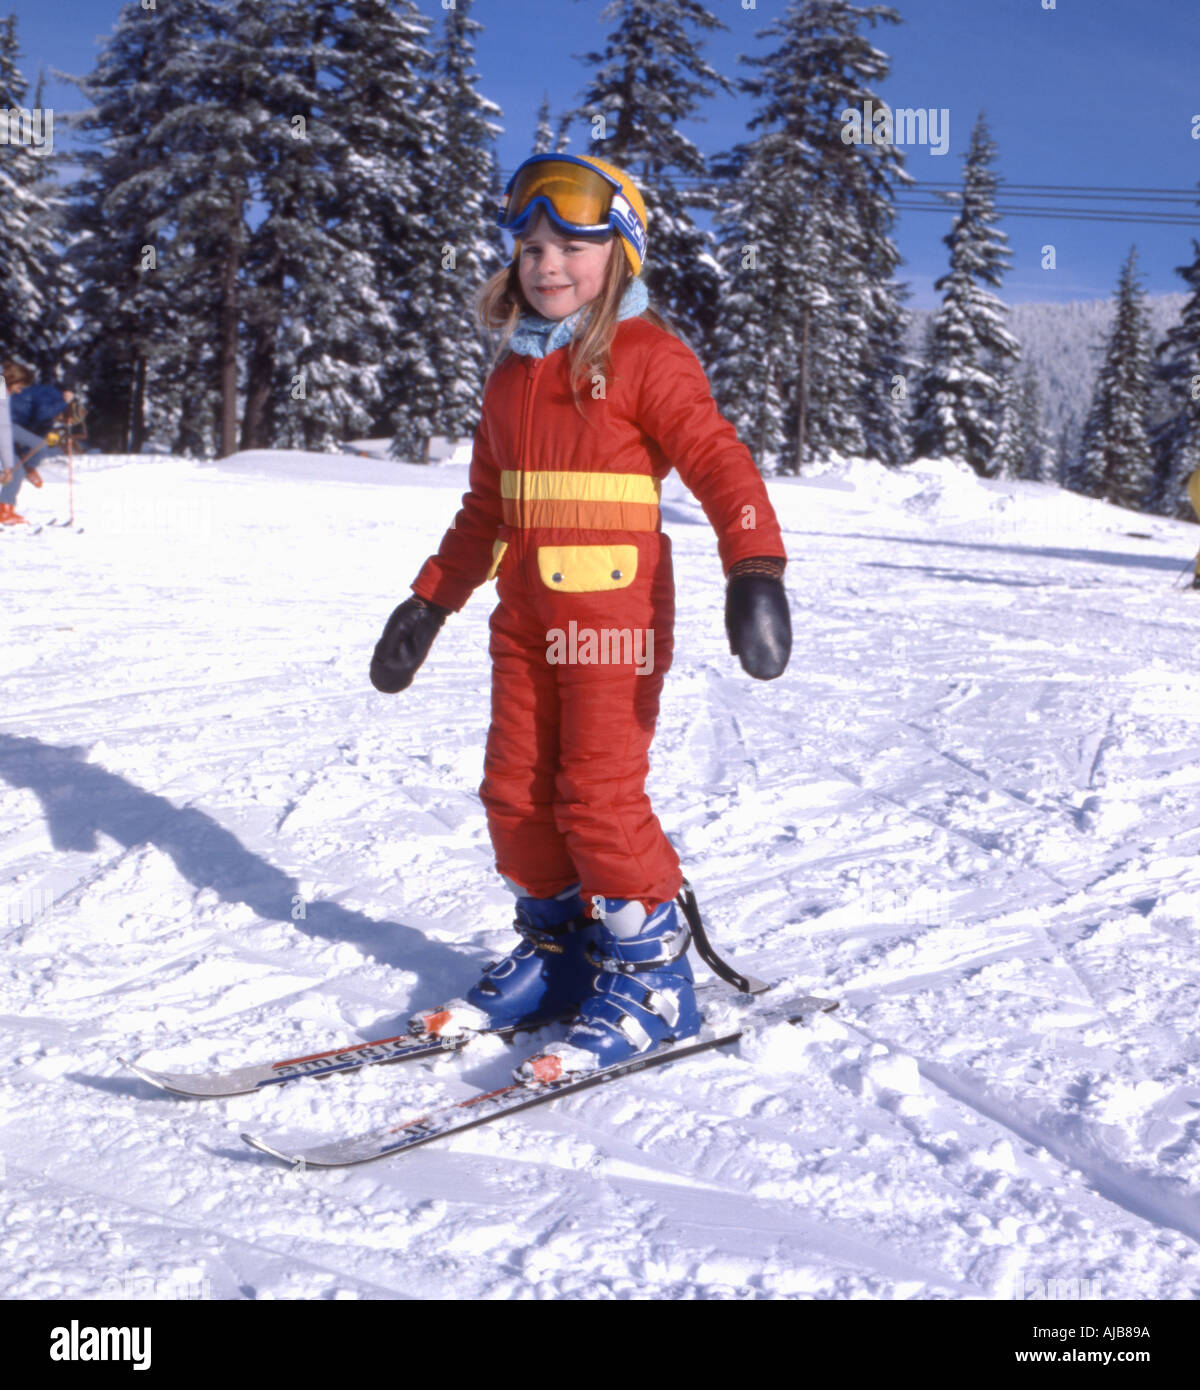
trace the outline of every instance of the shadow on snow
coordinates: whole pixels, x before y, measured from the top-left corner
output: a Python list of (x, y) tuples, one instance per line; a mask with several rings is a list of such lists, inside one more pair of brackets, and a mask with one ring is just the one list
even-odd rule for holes
[(908, 546), (923, 546), (941, 549), (955, 549), (1011, 555), (1019, 555), (1122, 567), (1153, 569), (1181, 575), (1192, 567), (1193, 559), (1143, 555), (1133, 553), (1048, 546), (1007, 545), (1002, 543), (958, 541), (879, 533), (826, 532), (804, 531), (804, 536), (821, 536), (838, 540), (863, 540), (875, 547), (882, 542)]
[(382, 922), (327, 901), (305, 902), (305, 917), (293, 918), (294, 905), (303, 899), (298, 881), (247, 849), (237, 837), (200, 809), (178, 807), (165, 797), (149, 792), (86, 760), (84, 748), (47, 744), (31, 738), (0, 734), (0, 777), (13, 787), (31, 790), (39, 798), (55, 850), (97, 853), (101, 831), (128, 849), (153, 844), (170, 857), (179, 873), (197, 889), (211, 888), (223, 902), (247, 904), (262, 919), (287, 922), (310, 937), (353, 944), (380, 963), (419, 972), (430, 993), (458, 987), (472, 974), (470, 954), (429, 940), (422, 931), (392, 922)]

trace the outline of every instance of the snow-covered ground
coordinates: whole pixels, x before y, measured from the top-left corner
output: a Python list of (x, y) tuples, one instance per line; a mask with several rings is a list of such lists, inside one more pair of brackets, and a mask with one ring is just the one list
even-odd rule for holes
[[(254, 453), (211, 466), (170, 459), (88, 460), (75, 484), (82, 530), (0, 535), (7, 590), (0, 744), (0, 858), (4, 880), (0, 1158), (4, 1297), (575, 1297), (1190, 1298), (1200, 1294), (1200, 596), (1182, 588), (1200, 531), (1023, 484), (985, 484), (945, 463), (892, 474), (864, 462), (769, 485), (787, 534), (796, 651), (779, 682), (752, 683), (726, 651), (716, 545), (696, 504), (674, 479), (663, 494), (679, 584), (678, 653), (665, 693), (650, 790), (720, 944), (758, 974), (841, 998), (842, 1011), (804, 1032), (781, 1026), (731, 1052), (685, 1061), (395, 1159), (344, 1172), (294, 1172), (242, 1145), (240, 1131), (308, 1139), (366, 1127), (505, 1080), (513, 1054), (489, 1039), (434, 1067), (388, 1067), (223, 1102), (190, 1104), (153, 1091), (114, 1061), (128, 1052), (181, 1068), (293, 1055), (396, 1031), (411, 1009), (457, 992), (511, 942), (509, 900), (493, 870), (478, 788), (488, 713), (487, 586), (445, 629), (411, 691), (390, 699), (369, 688), (366, 663), (382, 622), (453, 515), (466, 475), (460, 462), (429, 470), (368, 458)], [(20, 498), (31, 521), (65, 514), (65, 480), (51, 465), (45, 490)]]

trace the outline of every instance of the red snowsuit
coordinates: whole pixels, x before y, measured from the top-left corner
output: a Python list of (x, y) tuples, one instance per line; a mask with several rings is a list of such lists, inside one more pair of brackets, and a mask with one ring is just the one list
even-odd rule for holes
[(595, 894), (657, 904), (674, 898), (682, 883), (681, 866), (643, 791), (662, 684), (672, 656), (674, 603), (670, 539), (660, 528), (660, 481), (674, 465), (714, 526), (725, 573), (741, 558), (785, 555), (777, 521), (752, 457), (717, 409), (701, 364), (687, 344), (640, 316), (618, 323), (602, 400), (582, 386), (582, 417), (570, 391), (567, 347), (540, 358), (509, 354), (487, 380), (464, 504), (436, 554), (425, 563), (412, 587), (417, 596), (456, 612), (498, 566), (498, 605), (491, 616), (492, 712), (481, 791), (499, 871), (535, 897), (550, 897), (578, 880), (586, 902)]

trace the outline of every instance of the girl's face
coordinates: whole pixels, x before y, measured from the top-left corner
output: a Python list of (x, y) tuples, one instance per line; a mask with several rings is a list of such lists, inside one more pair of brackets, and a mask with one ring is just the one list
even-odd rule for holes
[(550, 320), (561, 320), (600, 294), (614, 247), (612, 233), (602, 241), (561, 234), (541, 211), (523, 235), (518, 273), (521, 287), (527, 300), (537, 313)]

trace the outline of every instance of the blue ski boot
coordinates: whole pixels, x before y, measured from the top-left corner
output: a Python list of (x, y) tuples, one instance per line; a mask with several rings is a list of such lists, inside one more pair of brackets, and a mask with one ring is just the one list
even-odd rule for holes
[(523, 939), (512, 953), (490, 966), (466, 997), (454, 999), (440, 1008), (413, 1015), (409, 1025), (412, 1032), (450, 1038), (489, 1030), (513, 1027), (535, 1028), (552, 1021), (573, 1015), (590, 990), (596, 968), (589, 958), (588, 949), (595, 941), (599, 924), (586, 916), (577, 883), (554, 898), (540, 899), (524, 896), (517, 899), (514, 926)]
[(673, 901), (658, 905), (648, 916), (639, 900), (603, 899), (603, 921), (597, 923), (597, 942), (589, 953), (595, 965), (594, 983), (565, 1039), (524, 1062), (514, 1073), (519, 1081), (549, 1082), (626, 1061), (663, 1043), (692, 1037), (700, 1031), (702, 1020), (695, 998), (693, 973), (686, 955), (692, 934)]

